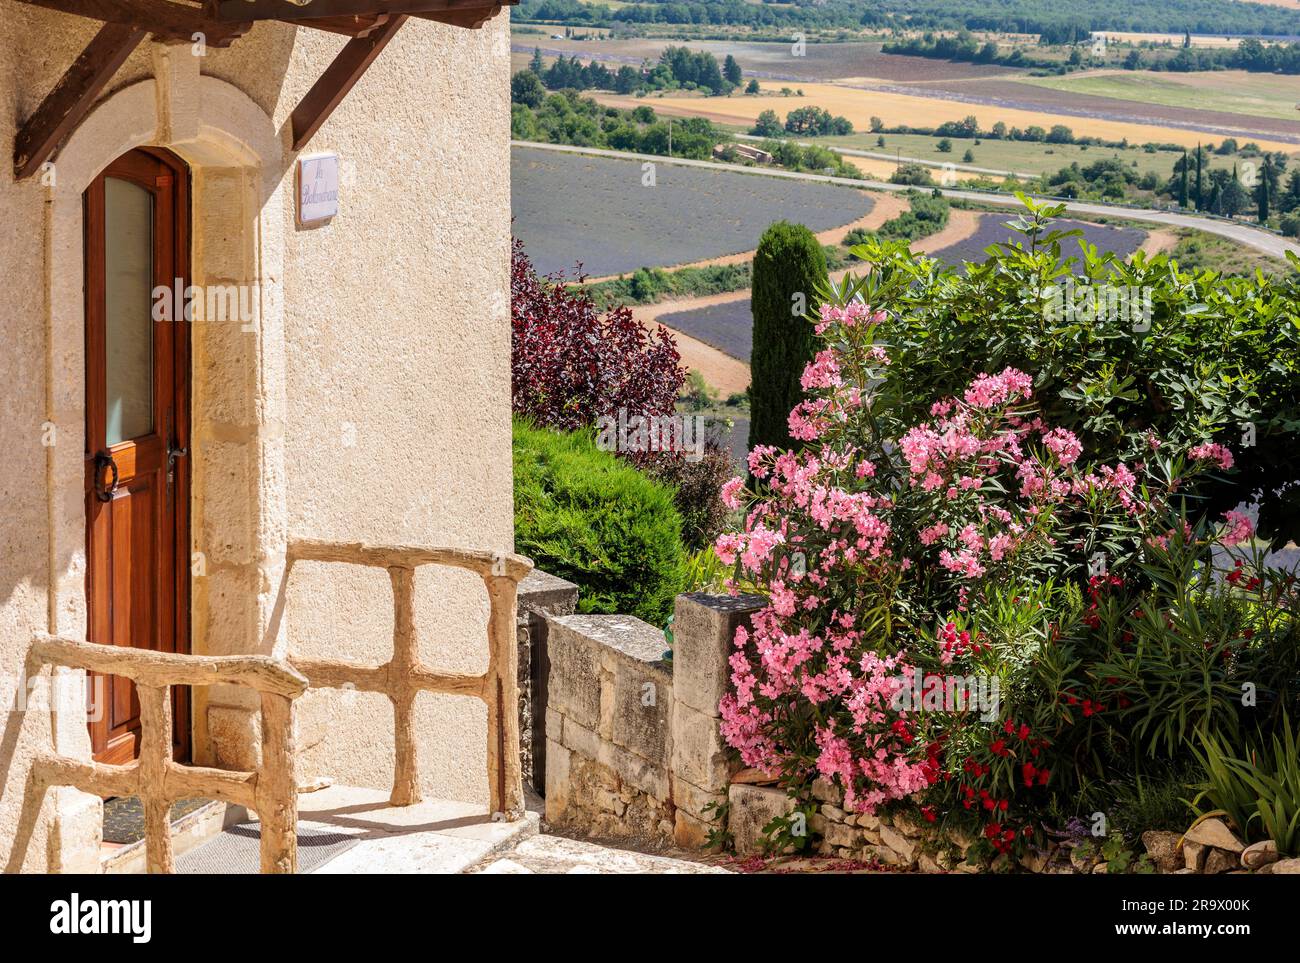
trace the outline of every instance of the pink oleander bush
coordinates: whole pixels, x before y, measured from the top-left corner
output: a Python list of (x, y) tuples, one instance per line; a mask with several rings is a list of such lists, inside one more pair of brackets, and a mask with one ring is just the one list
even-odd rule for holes
[[(715, 551), (741, 581), (763, 587), (769, 603), (736, 635), (730, 661), (732, 689), (721, 703), (723, 736), (747, 764), (774, 773), (796, 797), (819, 775), (843, 788), (846, 808), (869, 812), (894, 800), (913, 800), (926, 820), (975, 824), (991, 851), (1009, 852), (1040, 833), (1043, 818), (1065, 821), (1110, 777), (1141, 771), (1138, 761), (1150, 750), (1176, 760), (1196, 726), (1237, 727), (1237, 677), (1260, 668), (1253, 632), (1276, 632), (1278, 647), (1295, 651), (1294, 621), (1260, 613), (1295, 610), (1294, 583), (1262, 573), (1243, 602), (1241, 578), (1214, 582), (1207, 561), (1214, 546), (1246, 541), (1253, 535), (1248, 517), (1231, 511), (1221, 524), (1188, 523), (1183, 493), (1199, 473), (1232, 469), (1232, 452), (1213, 443), (1174, 453), (1151, 435), (1143, 459), (1109, 462), (1084, 449), (1076, 435), (1042, 420), (1030, 377), (1012, 367), (977, 375), (958, 397), (935, 398), (926, 419), (908, 425), (879, 402), (891, 378), (886, 312), (851, 299), (823, 306), (815, 323), (822, 347), (802, 376), (807, 397), (790, 414), (790, 433), (805, 446), (796, 452), (759, 446), (748, 455), (752, 487), (737, 477), (722, 489), (727, 507), (744, 512), (744, 526), (717, 539)], [(937, 691), (950, 676), (996, 681), (999, 702), (995, 715), (972, 705), (930, 704), (911, 695)], [(1283, 670), (1263, 682), (1282, 703), (1294, 699)]]

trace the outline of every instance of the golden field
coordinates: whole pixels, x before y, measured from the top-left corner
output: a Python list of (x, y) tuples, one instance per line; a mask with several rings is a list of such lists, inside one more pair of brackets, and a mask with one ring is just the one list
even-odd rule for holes
[[(768, 95), (716, 98), (679, 94), (639, 97), (609, 94), (594, 95), (603, 104), (625, 108), (648, 105), (661, 114), (679, 116), (702, 116), (719, 123), (750, 126), (763, 110), (774, 110), (782, 119), (791, 109), (812, 104), (849, 119), (857, 130), (869, 131), (871, 116), (880, 117), (886, 126), (934, 127), (942, 123), (974, 115), (982, 129), (990, 129), (997, 121), (1022, 129), (1035, 125), (1047, 128), (1059, 123), (1070, 127), (1076, 136), (1094, 136), (1115, 142), (1126, 138), (1130, 143), (1161, 142), (1193, 147), (1214, 137), (1201, 131), (975, 104), (926, 97), (860, 89), (822, 83), (789, 84), (805, 92), (803, 97)], [(1297, 146), (1260, 137), (1251, 138), (1264, 149), (1293, 153)]]

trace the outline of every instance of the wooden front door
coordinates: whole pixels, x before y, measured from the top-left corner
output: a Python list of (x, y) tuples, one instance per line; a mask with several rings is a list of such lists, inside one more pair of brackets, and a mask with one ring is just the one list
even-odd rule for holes
[[(88, 637), (92, 642), (167, 652), (189, 652), (189, 326), (180, 305), (154, 296), (161, 290), (184, 292), (189, 276), (189, 189), (187, 168), (167, 151), (140, 149), (115, 160), (85, 191), (86, 386), (86, 469)], [(139, 704), (132, 683), (119, 677), (92, 677), (88, 700), (90, 734), (95, 761), (124, 764), (137, 756), (140, 736)], [(189, 760), (189, 690), (173, 688), (174, 748), (176, 760)]]

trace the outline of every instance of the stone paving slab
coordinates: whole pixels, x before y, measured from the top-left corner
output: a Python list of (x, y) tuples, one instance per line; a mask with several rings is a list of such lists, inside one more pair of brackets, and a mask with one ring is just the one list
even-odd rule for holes
[(300, 826), (356, 835), (358, 843), (314, 872), (340, 874), (433, 874), (458, 873), (538, 831), (537, 813), (530, 812), (517, 822), (492, 822), (484, 806), (446, 800), (429, 800), (411, 807), (389, 807), (387, 791), (341, 786), (336, 786), (300, 797)]
[(535, 835), (521, 839), (498, 857), (487, 859), (467, 871), (476, 874), (726, 874), (728, 870), (719, 866), (671, 856), (642, 853), (564, 837), (547, 835)]

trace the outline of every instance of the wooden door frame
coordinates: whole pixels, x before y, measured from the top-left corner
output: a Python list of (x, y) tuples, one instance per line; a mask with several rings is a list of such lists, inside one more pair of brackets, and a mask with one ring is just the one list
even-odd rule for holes
[[(83, 258), (85, 285), (85, 397), (87, 466), (96, 454), (91, 445), (93, 423), (103, 423), (105, 388), (101, 359), (104, 351), (102, 314), (104, 271), (102, 246), (91, 241), (103, 232), (102, 212), (86, 201), (83, 220)], [(160, 606), (160, 624), (170, 623), (177, 653), (192, 652), (190, 549), (191, 489), (191, 457), (182, 457), (176, 462), (174, 483), (164, 492), (171, 500), (171, 542), (156, 544), (160, 559), (171, 559), (172, 587), (169, 606)], [(112, 175), (148, 187), (170, 202), (171, 244), (170, 257), (174, 278), (165, 281), (170, 286), (178, 283), (182, 298), (192, 276), (191, 169), (171, 151), (155, 147), (136, 147), (104, 167), (105, 172), (138, 151), (169, 169), (173, 180), (167, 192), (156, 192), (157, 184), (147, 185), (119, 170)], [(172, 398), (162, 403), (155, 397), (155, 423), (164, 448), (171, 444), (190, 452), (192, 375), (191, 329), (182, 300), (173, 303), (173, 316), (171, 324), (171, 352), (165, 360), (171, 368)], [(191, 691), (185, 687), (173, 687), (174, 754), (177, 762), (189, 762), (193, 747)], [(88, 564), (92, 562), (92, 526), (87, 524), (85, 534)], [(155, 237), (155, 258), (165, 251), (163, 239)], [(88, 570), (86, 585), (87, 605), (92, 604), (92, 588)], [(157, 422), (158, 411), (171, 411), (172, 418)], [(103, 171), (92, 180), (87, 192), (103, 177)], [(158, 537), (167, 540), (168, 532), (159, 532)]]

